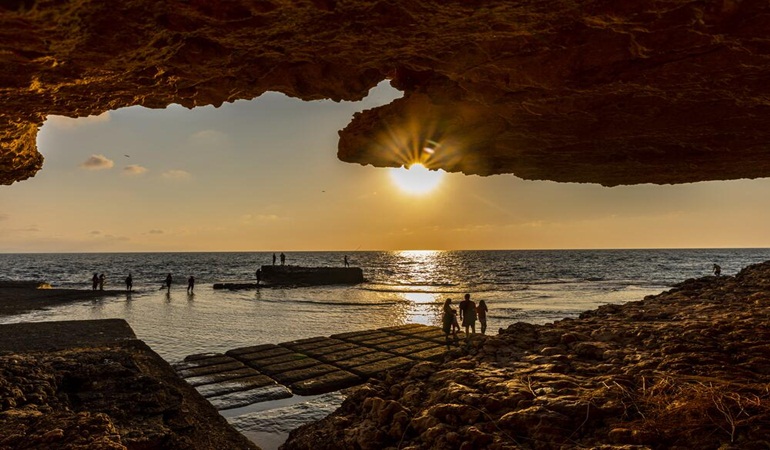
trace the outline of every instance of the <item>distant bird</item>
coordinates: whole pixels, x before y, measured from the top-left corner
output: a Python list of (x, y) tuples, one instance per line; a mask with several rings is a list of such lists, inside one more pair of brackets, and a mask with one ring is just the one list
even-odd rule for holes
[(126, 154), (123, 155), (128, 158), (130, 157), (130, 156)]

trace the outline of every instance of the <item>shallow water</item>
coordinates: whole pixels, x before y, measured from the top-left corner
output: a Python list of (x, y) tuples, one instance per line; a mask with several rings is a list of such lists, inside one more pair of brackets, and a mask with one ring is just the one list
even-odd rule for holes
[[(410, 323), (440, 325), (440, 311), (445, 297), (459, 301), (467, 291), (475, 301), (484, 299), (489, 308), (489, 332), (518, 321), (543, 323), (570, 317), (603, 304), (637, 300), (662, 291), (687, 278), (709, 275), (713, 262), (719, 262), (725, 274), (733, 274), (748, 264), (770, 259), (769, 249), (709, 250), (508, 251), (463, 251), (355, 252), (347, 254), (353, 265), (362, 267), (367, 281), (361, 285), (227, 291), (211, 289), (214, 282), (251, 281), (259, 264), (270, 264), (272, 253), (144, 253), (122, 254), (0, 254), (0, 271), (6, 279), (40, 279), (56, 287), (89, 289), (92, 272), (106, 273), (108, 289), (122, 289), (124, 276), (132, 272), (135, 292), (124, 296), (78, 302), (19, 316), (0, 318), (0, 323), (56, 320), (122, 318), (128, 321), (138, 336), (171, 363), (193, 353), (225, 351), (239, 346), (283, 342), (296, 339)], [(287, 263), (308, 266), (341, 266), (345, 254), (337, 252), (287, 253)], [(191, 274), (197, 278), (194, 296), (185, 293), (185, 279)], [(170, 293), (160, 287), (167, 273), (172, 273), (176, 281)]]

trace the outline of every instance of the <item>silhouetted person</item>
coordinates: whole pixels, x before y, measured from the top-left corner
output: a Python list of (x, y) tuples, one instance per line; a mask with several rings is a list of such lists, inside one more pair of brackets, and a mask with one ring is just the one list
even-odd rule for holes
[(460, 319), (462, 322), (462, 326), (465, 326), (466, 339), (470, 339), (469, 328), (475, 335), (476, 310), (476, 306), (474, 302), (470, 298), (470, 294), (465, 294), (465, 298), (459, 305), (460, 310), (459, 313)]
[(477, 316), (481, 326), (480, 328), (481, 334), (485, 334), (487, 326), (487, 316), (488, 308), (484, 300), (481, 300), (476, 308)]
[(195, 282), (195, 280), (193, 276), (188, 277), (188, 281), (187, 292), (191, 294), (192, 293), (193, 293)]
[(99, 286), (99, 290), (104, 290), (105, 276), (103, 273), (99, 275), (98, 282)]
[(713, 272), (718, 278), (721, 274), (721, 268), (718, 264), (714, 264), (713, 267)]
[(277, 254), (273, 253), (272, 258), (272, 265), (274, 266), (276, 263), (276, 255)]
[(347, 255), (345, 255), (344, 258), (344, 265), (345, 267), (349, 267), (349, 263)]
[(282, 252), (280, 255), (280, 259), (281, 265), (282, 267), (285, 263), (285, 261), (286, 257), (284, 253)]
[(261, 278), (261, 269), (257, 269), (255, 274), (257, 282), (257, 286), (261, 285), (260, 284)]
[(98, 273), (94, 273), (92, 279), (92, 290), (97, 290), (97, 289), (99, 282), (99, 278), (97, 274)]
[(129, 273), (125, 280), (126, 288), (127, 291), (132, 291), (133, 281), (131, 274), (132, 273)]
[(165, 286), (170, 293), (171, 283), (172, 285), (172, 276), (169, 272), (167, 276), (165, 279)]
[(455, 341), (457, 340), (457, 336), (454, 330), (453, 321), (453, 309), (451, 306), (452, 298), (447, 298), (443, 306), (442, 323), (442, 329), (444, 333), (447, 346), (449, 346), (450, 342), (450, 333), (454, 334)]

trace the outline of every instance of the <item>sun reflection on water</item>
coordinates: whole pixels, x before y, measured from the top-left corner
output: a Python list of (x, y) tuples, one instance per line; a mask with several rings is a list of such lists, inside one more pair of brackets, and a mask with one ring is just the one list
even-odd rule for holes
[(415, 304), (432, 304), (436, 302), (441, 296), (440, 294), (430, 293), (409, 292), (402, 294), (406, 300), (411, 302)]
[(391, 253), (394, 257), (402, 275), (397, 282), (403, 285), (408, 285), (410, 290), (406, 292), (402, 292), (398, 295), (410, 304), (409, 311), (412, 321), (429, 325), (437, 325), (440, 320), (440, 307), (443, 303), (445, 293), (437, 292), (437, 288), (451, 285), (446, 278), (446, 268), (442, 266), (447, 255), (446, 251), (428, 250), (406, 250)]
[(416, 287), (423, 285), (432, 286), (437, 281), (441, 266), (441, 255), (445, 252), (434, 250), (407, 250), (403, 251), (394, 252), (397, 260), (396, 263), (400, 269), (401, 277), (401, 282)]

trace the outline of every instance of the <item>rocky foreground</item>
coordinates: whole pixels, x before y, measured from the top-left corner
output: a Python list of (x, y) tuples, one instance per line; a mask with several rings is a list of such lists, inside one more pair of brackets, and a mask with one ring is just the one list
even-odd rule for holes
[(171, 367), (145, 344), (136, 339), (127, 323), (119, 318), (95, 321), (48, 322), (0, 325), (0, 450), (44, 449), (67, 450), (224, 450), (256, 450), (256, 446), (234, 430), (216, 410), (191, 387), (178, 378)]
[(474, 336), (471, 342), (441, 363), (421, 363), (408, 370), (390, 372), (385, 381), (373, 381), (353, 393), (336, 412), (323, 420), (295, 430), (281, 449), (576, 449), (770, 449), (770, 262), (748, 267), (734, 277), (708, 277), (684, 281), (668, 292), (623, 305), (607, 305), (576, 318), (542, 326), (518, 323), (501, 330), (498, 336)]

